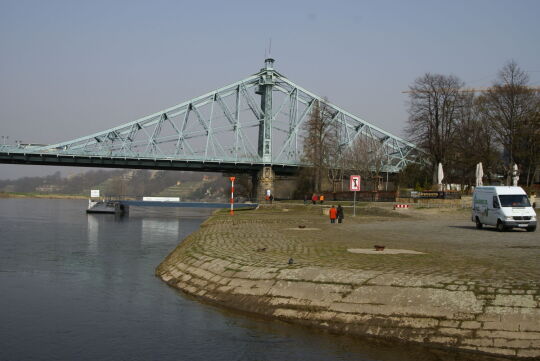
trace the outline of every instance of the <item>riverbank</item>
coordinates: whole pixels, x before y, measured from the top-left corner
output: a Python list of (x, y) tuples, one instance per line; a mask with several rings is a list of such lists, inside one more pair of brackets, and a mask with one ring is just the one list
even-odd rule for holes
[(16, 193), (4, 192), (0, 192), (0, 198), (33, 198), (56, 199), (87, 199), (90, 197), (82, 195), (73, 195), (55, 194), (51, 194), (29, 193)]
[[(224, 212), (216, 214), (205, 222), (198, 231), (186, 238), (157, 268), (156, 274), (170, 285), (203, 300), (231, 308), (340, 333), (417, 343), (472, 352), (474, 356), (485, 354), (511, 358), (540, 358), (540, 234), (517, 231), (500, 233), (490, 229), (476, 230), (469, 218), (469, 211), (452, 209), (439, 210), (433, 209), (411, 210), (402, 212), (370, 206), (360, 208), (355, 219), (347, 214), (345, 224), (330, 224), (318, 206), (273, 205), (256, 210), (237, 212), (233, 218)], [(373, 245), (386, 245), (385, 251), (372, 253)], [(417, 254), (387, 252), (393, 250), (413, 251)]]

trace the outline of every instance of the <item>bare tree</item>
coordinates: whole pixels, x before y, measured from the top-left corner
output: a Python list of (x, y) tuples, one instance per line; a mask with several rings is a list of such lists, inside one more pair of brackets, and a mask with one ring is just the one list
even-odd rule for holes
[(536, 95), (536, 109), (524, 124), (518, 130), (516, 144), (517, 158), (522, 166), (523, 174), (522, 180), (525, 180), (525, 183), (528, 187), (532, 182), (536, 170), (540, 165), (540, 97)]
[(462, 104), (458, 109), (458, 115), (456, 118), (456, 125), (459, 130), (455, 135), (452, 145), (451, 157), (447, 159), (447, 171), (449, 178), (453, 178), (453, 182), (461, 184), (463, 190), (465, 185), (474, 185), (475, 171), (477, 163), (482, 162), (485, 174), (489, 177), (493, 174), (497, 172), (500, 158), (500, 152), (493, 135), (493, 129), (489, 123), (482, 116), (481, 110), (482, 106), (481, 99), (474, 97), (474, 93), (464, 93), (461, 100)]
[(436, 169), (439, 162), (445, 163), (452, 151), (452, 143), (458, 130), (457, 121), (460, 114), (459, 110), (463, 105), (463, 95), (459, 90), (465, 85), (460, 79), (454, 76), (427, 73), (423, 76), (416, 79), (414, 84), (410, 86), (409, 111), (408, 125), (406, 130), (411, 139), (426, 152), (432, 167), (433, 177), (433, 183), (436, 183)]
[(530, 149), (538, 150), (537, 122), (538, 104), (538, 99), (533, 90), (528, 87), (529, 77), (513, 60), (504, 66), (499, 73), (498, 78), (490, 89), (485, 92), (481, 96), (483, 106), (482, 111), (485, 118), (492, 125), (497, 139), (503, 148), (506, 160), (507, 182), (509, 182), (511, 169), (514, 163), (531, 166), (537, 161), (536, 151), (531, 155)]
[(304, 159), (308, 162), (313, 165), (313, 189), (316, 193), (321, 191), (323, 175), (332, 165), (332, 160), (335, 153), (337, 140), (337, 128), (334, 122), (332, 122), (334, 115), (334, 111), (326, 104), (326, 100), (322, 102), (314, 99), (315, 103), (311, 115), (305, 125), (306, 137), (304, 141)]
[(332, 125), (334, 137), (333, 141), (330, 144), (330, 151), (328, 156), (329, 160), (329, 167), (327, 173), (329, 182), (332, 186), (332, 192), (336, 192), (336, 185), (341, 183), (343, 186), (343, 179), (346, 171), (349, 167), (347, 156), (347, 150), (348, 144), (345, 140), (346, 135), (341, 133), (343, 129), (335, 125)]
[(456, 127), (461, 130), (455, 133), (455, 137), (452, 140), (452, 151), (446, 161), (446, 171), (445, 178), (453, 183), (460, 183), (461, 185), (472, 184), (471, 178), (474, 176), (476, 165), (479, 161), (479, 153), (474, 151), (478, 150), (475, 145), (480, 140), (482, 128), (481, 123), (477, 121), (474, 106), (474, 93), (469, 93), (463, 95), (462, 106), (457, 109), (456, 122)]
[(329, 182), (331, 183), (332, 187), (332, 192), (336, 192), (336, 188), (337, 184), (341, 183), (343, 179), (345, 170), (345, 168), (342, 163), (343, 162), (340, 162), (333, 167), (329, 168), (327, 173)]
[(380, 141), (377, 139), (366, 136), (359, 136), (354, 142), (350, 148), (346, 152), (344, 158), (348, 169), (353, 170), (359, 173), (364, 181), (372, 181), (374, 191), (379, 189), (379, 180), (381, 171), (387, 160), (387, 155)]

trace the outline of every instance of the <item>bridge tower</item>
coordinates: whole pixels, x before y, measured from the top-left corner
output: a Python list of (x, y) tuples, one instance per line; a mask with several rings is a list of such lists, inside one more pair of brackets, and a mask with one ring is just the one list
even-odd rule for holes
[(269, 165), (272, 161), (272, 148), (271, 143), (272, 133), (272, 119), (273, 115), (272, 102), (272, 92), (275, 81), (273, 65), (274, 59), (268, 57), (265, 61), (265, 68), (261, 69), (261, 73), (258, 90), (255, 92), (261, 96), (261, 102), (262, 118), (260, 122), (259, 128), (258, 153), (264, 163)]
[(258, 144), (258, 154), (263, 163), (263, 168), (252, 178), (256, 199), (263, 200), (268, 189), (273, 195), (274, 191), (274, 181), (275, 175), (272, 166), (272, 122), (273, 118), (272, 95), (273, 87), (275, 83), (275, 75), (273, 65), (274, 59), (268, 57), (265, 61), (265, 66), (261, 71), (257, 93), (261, 96), (261, 108), (262, 112), (259, 125)]

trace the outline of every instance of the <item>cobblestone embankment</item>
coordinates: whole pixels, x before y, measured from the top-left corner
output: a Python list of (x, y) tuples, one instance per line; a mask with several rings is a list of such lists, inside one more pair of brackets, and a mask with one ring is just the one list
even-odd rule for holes
[[(399, 216), (396, 211), (364, 207), (356, 218), (346, 216), (345, 224), (329, 224), (318, 207), (276, 207), (240, 212), (233, 217), (218, 213), (205, 222), (199, 231), (189, 236), (157, 267), (156, 274), (171, 286), (204, 300), (231, 308), (352, 335), (374, 336), (392, 340), (408, 341), (512, 358), (540, 358), (540, 232), (531, 233), (518, 231), (500, 233), (487, 229), (477, 231), (468, 219), (468, 213), (460, 210), (410, 210), (407, 216)], [(426, 254), (357, 254), (346, 251), (352, 248), (372, 248), (374, 244), (383, 244), (390, 248), (415, 250)], [(289, 258), (293, 258), (293, 264), (288, 264)]]

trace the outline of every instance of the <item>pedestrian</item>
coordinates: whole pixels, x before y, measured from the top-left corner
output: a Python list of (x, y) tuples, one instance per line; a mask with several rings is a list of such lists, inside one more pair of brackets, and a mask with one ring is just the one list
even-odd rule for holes
[(312, 197), (312, 202), (314, 206), (318, 200), (318, 196), (315, 194), (313, 194)]
[(275, 197), (271, 194), (269, 197), (270, 204), (272, 204), (274, 198)]
[(338, 203), (337, 211), (337, 215), (338, 223), (342, 223), (344, 218), (344, 211), (341, 205), (339, 204)]
[(319, 198), (320, 202), (320, 204), (323, 204), (325, 198), (324, 195), (321, 194)]
[(336, 209), (333, 204), (329, 211), (330, 222), (334, 224), (337, 217), (337, 209)]

